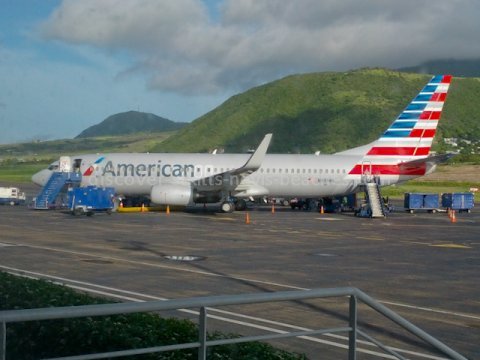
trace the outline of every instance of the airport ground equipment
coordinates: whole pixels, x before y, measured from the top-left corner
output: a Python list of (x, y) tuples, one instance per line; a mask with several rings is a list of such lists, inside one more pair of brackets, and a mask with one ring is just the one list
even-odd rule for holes
[(404, 208), (411, 213), (417, 210), (425, 210), (434, 213), (438, 211), (439, 207), (439, 195), (434, 193), (404, 193)]
[(471, 210), (474, 206), (474, 194), (469, 192), (464, 193), (448, 193), (442, 194), (442, 206), (452, 210), (471, 212)]
[(365, 191), (368, 204), (370, 209), (370, 217), (375, 218), (381, 218), (386, 216), (386, 211), (381, 194), (380, 190), (380, 186), (375, 182), (367, 182), (365, 185)]
[(80, 167), (79, 160), (72, 161), (71, 157), (63, 156), (59, 160), (58, 171), (54, 171), (40, 192), (35, 199), (34, 206), (35, 209), (48, 209), (55, 206), (55, 202), (60, 192), (67, 187), (71, 188), (80, 186), (82, 176), (79, 170)]
[(18, 205), (22, 205), (24, 204), (26, 199), (25, 194), (24, 192), (20, 191), (20, 189), (15, 187), (0, 187), (0, 204)]
[[(343, 333), (348, 333), (348, 360), (355, 360), (361, 349), (357, 348), (358, 338), (362, 337), (393, 358), (400, 359), (407, 359), (400, 354), (400, 349), (389, 347), (371, 336), (361, 329), (357, 321), (358, 313), (364, 307), (358, 307), (359, 301), (365, 305), (417, 337), (452, 360), (466, 360), (468, 359), (402, 317), (357, 288), (351, 287), (289, 291), (213, 296), (142, 302), (136, 302), (51, 308), (0, 311), (0, 360), (6, 360), (7, 324), (29, 321), (35, 321), (133, 313), (176, 310), (198, 314), (199, 318), (198, 335), (198, 341), (191, 343), (187, 343), (154, 347), (75, 356), (68, 358), (76, 360), (109, 358), (187, 349), (198, 349), (198, 360), (207, 360), (207, 348), (212, 346), (297, 337), (310, 337), (324, 334)], [(230, 338), (218, 340), (207, 340), (207, 330), (208, 312), (215, 312), (214, 307), (247, 304), (329, 298), (335, 297), (346, 303), (349, 313), (345, 318), (345, 324), (339, 324), (334, 328), (312, 330), (308, 329), (290, 332), (273, 333), (261, 335)], [(200, 308), (200, 311), (188, 310)]]
[(89, 186), (85, 187), (70, 188), (68, 192), (67, 203), (68, 208), (73, 215), (82, 215), (84, 214), (88, 216), (92, 215), (96, 212), (106, 212), (110, 214), (114, 207), (114, 203), (115, 189), (112, 187), (105, 187), (105, 188), (93, 186)]
[(54, 206), (57, 197), (64, 187), (70, 185), (74, 186), (80, 184), (81, 180), (81, 174), (77, 172), (53, 172), (50, 178), (39, 194), (37, 196), (35, 200), (34, 209), (48, 209)]

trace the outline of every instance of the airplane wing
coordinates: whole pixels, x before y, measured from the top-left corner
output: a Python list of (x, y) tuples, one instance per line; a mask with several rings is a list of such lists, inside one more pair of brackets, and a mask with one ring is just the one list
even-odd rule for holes
[(254, 172), (260, 168), (264, 159), (270, 143), (271, 142), (272, 134), (266, 134), (262, 141), (255, 151), (244, 165), (236, 169), (235, 169), (207, 177), (199, 179), (193, 182), (193, 186), (198, 190), (203, 191), (230, 191), (236, 188), (244, 177)]
[(456, 154), (448, 153), (446, 154), (436, 155), (416, 160), (406, 162), (399, 164), (400, 170), (402, 172), (407, 172), (410, 170), (414, 170), (420, 168), (424, 168), (426, 171), (425, 175), (429, 174), (435, 169), (436, 165), (447, 161)]

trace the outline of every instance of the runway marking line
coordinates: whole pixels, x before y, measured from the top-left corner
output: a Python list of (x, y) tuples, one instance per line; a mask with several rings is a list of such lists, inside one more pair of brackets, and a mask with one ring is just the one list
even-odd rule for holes
[[(10, 273), (15, 275), (33, 279), (55, 279), (50, 282), (68, 287), (78, 290), (134, 302), (145, 302), (146, 300), (139, 299), (138, 296), (152, 300), (156, 300), (165, 301), (170, 299), (131, 291), (76, 280), (44, 274), (0, 265), (0, 268), (4, 268)], [(209, 307), (208, 306), (207, 311), (212, 312), (217, 312), (222, 314), (251, 320), (264, 323), (302, 331), (311, 331), (312, 329), (300, 327), (290, 324), (247, 315)], [(207, 314), (208, 318), (235, 324), (267, 331), (279, 334), (285, 334), (291, 332), (270, 327), (237, 320), (217, 315)], [(299, 338), (310, 341), (345, 349), (348, 349), (348, 345), (343, 344), (310, 336), (297, 336)], [(392, 347), (387, 347), (391, 350), (429, 359), (436, 360), (445, 360), (447, 359), (413, 351)], [(357, 347), (357, 351), (363, 353), (389, 359), (396, 359), (396, 357), (383, 353)], [(194, 310), (180, 308), (177, 311), (191, 314), (199, 316), (199, 312)], [(348, 337), (334, 334), (322, 334), (334, 338), (341, 340), (348, 341)], [(357, 342), (368, 346), (377, 346), (370, 342), (358, 339)], [(136, 296), (135, 297), (116, 294), (108, 291)], [(97, 290), (89, 287), (97, 288), (103, 290)]]
[(384, 238), (374, 237), (360, 236), (356, 238), (359, 239), (374, 241), (385, 241), (385, 239)]
[(428, 246), (435, 247), (449, 248), (456, 249), (471, 249), (471, 247), (459, 244), (455, 244), (451, 243), (452, 244), (431, 244)]
[(423, 245), (431, 247), (449, 248), (456, 249), (472, 249), (472, 247), (470, 246), (459, 244), (449, 243), (451, 244), (436, 244), (428, 242), (422, 242), (406, 241), (402, 241), (403, 243), (419, 245)]
[(4, 243), (0, 242), (0, 247), (14, 247), (19, 245), (16, 244), (8, 243)]
[(314, 219), (320, 220), (331, 221), (342, 221), (343, 219), (336, 218), (326, 217), (318, 217)]

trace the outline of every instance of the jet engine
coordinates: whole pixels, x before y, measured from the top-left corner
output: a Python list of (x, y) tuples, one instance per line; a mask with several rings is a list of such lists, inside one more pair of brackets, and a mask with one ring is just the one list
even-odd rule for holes
[(168, 205), (174, 205), (185, 206), (192, 202), (192, 189), (190, 184), (160, 184), (156, 185), (152, 188), (150, 197), (152, 202), (157, 204)]

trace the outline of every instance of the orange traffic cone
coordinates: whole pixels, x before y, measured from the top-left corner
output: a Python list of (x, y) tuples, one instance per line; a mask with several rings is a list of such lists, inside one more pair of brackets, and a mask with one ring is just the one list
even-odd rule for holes
[(122, 208), (124, 207), (123, 202), (124, 201), (120, 201), (119, 207)]
[(320, 214), (324, 214), (324, 207), (323, 204), (320, 208)]
[(167, 205), (166, 210), (166, 215), (169, 215), (170, 213), (170, 209), (169, 205)]
[(250, 217), (249, 212), (246, 212), (245, 217), (245, 224), (250, 224)]
[(275, 212), (275, 205), (276, 204), (272, 203), (271, 213), (274, 214)]
[(455, 210), (452, 210), (451, 213), (452, 213), (451, 217), (451, 221), (452, 223), (456, 223), (457, 221), (455, 213)]
[(142, 203), (141, 208), (141, 212), (145, 212), (145, 208), (144, 203)]

